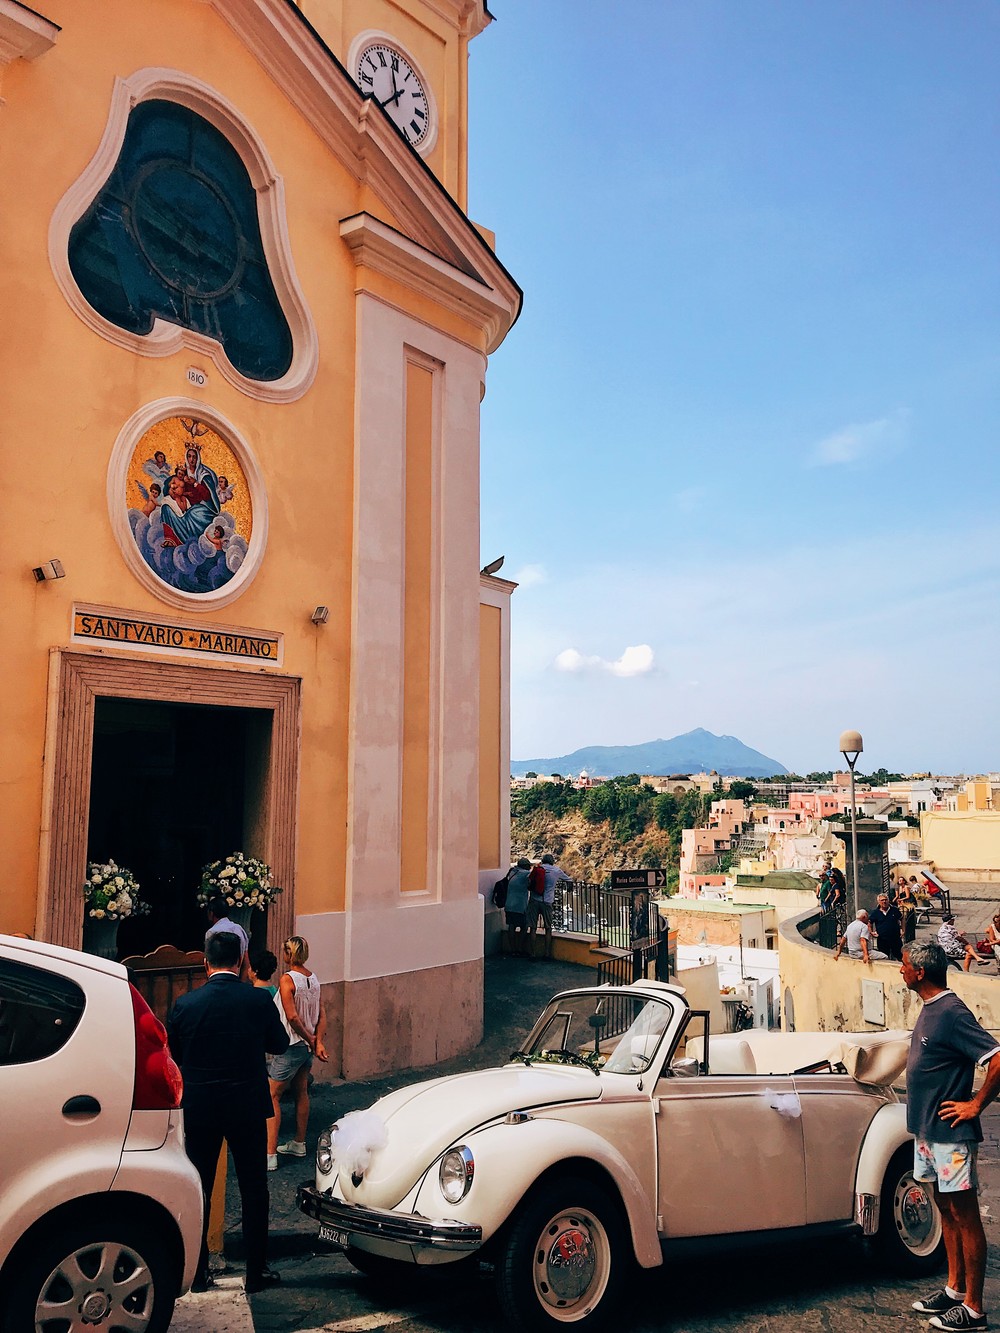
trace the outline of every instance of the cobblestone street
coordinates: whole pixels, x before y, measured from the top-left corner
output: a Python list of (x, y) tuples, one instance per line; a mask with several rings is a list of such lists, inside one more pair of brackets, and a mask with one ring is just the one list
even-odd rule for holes
[[(861, 1242), (839, 1240), (715, 1255), (638, 1274), (626, 1325), (637, 1333), (667, 1330), (671, 1333), (799, 1333), (813, 1329), (833, 1333), (857, 1333), (877, 1326), (919, 1330), (927, 1324), (909, 1308), (912, 1301), (936, 1282), (906, 1281), (879, 1272)], [(273, 1263), (284, 1276), (279, 1289), (241, 1301), (237, 1286), (210, 1297), (188, 1297), (179, 1305), (171, 1333), (281, 1333), (293, 1330), (356, 1333), (393, 1327), (403, 1333), (492, 1333), (501, 1326), (489, 1272), (464, 1285), (444, 1279), (427, 1288), (414, 1281), (396, 1292), (357, 1273), (344, 1257), (315, 1245), (315, 1227), (295, 1209), (295, 1187), (308, 1173), (308, 1163), (284, 1162), (272, 1180)], [(389, 1089), (431, 1075), (501, 1064), (554, 991), (592, 982), (593, 970), (560, 963), (532, 963), (495, 958), (486, 961), (487, 1014), (484, 1041), (471, 1053), (426, 1070), (352, 1084), (314, 1086), (309, 1141), (310, 1149), (320, 1128), (347, 1111), (366, 1106)], [(1000, 1316), (1000, 1167), (1000, 1106), (994, 1105), (984, 1117), (985, 1140), (981, 1152), (982, 1205), (990, 1245), (985, 1304)], [(230, 1178), (226, 1246), (233, 1274), (240, 1273), (237, 1196)]]

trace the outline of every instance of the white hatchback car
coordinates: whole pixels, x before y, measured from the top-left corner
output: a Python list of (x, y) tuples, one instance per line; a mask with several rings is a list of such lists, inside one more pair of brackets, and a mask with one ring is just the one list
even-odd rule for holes
[(136, 1333), (162, 1333), (169, 1325), (176, 1297), (190, 1287), (198, 1257), (202, 1220), (201, 1183), (184, 1150), (180, 1073), (167, 1051), (165, 1031), (118, 963), (43, 943), (0, 935), (0, 1295), (0, 1329), (7, 1333), (54, 1329), (129, 1329)]

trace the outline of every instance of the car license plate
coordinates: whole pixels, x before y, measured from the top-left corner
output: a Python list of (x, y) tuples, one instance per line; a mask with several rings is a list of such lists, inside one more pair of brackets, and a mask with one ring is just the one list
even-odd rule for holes
[(325, 1242), (339, 1246), (341, 1248), (348, 1248), (350, 1236), (348, 1232), (325, 1225), (320, 1225), (318, 1239)]

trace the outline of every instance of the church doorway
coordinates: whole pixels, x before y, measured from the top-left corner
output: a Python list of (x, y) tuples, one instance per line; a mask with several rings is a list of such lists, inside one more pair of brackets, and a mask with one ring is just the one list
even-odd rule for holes
[(136, 699), (97, 698), (95, 706), (89, 805), (87, 859), (102, 862), (112, 859), (131, 870), (140, 885), (140, 897), (152, 907), (148, 916), (123, 920), (118, 931), (119, 957), (145, 953), (164, 943), (185, 950), (201, 949), (207, 922), (197, 897), (204, 865), (247, 846), (247, 838), (259, 823), (260, 779), (270, 742), (271, 714), (258, 710), (179, 704)]
[(84, 923), (83, 883), (88, 859), (114, 860), (131, 868), (154, 912), (149, 918), (120, 923), (120, 957), (167, 943), (186, 950), (202, 944), (205, 918), (196, 903), (202, 865), (239, 849), (266, 860), (283, 891), (256, 924), (259, 944), (275, 945), (292, 933), (295, 916), (295, 851), (297, 832), (301, 681), (284, 673), (59, 649), (52, 653), (36, 931), (39, 939), (80, 949)]

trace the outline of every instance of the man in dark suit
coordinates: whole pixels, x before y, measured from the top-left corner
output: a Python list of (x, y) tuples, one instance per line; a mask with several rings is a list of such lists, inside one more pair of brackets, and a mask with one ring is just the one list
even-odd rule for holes
[(278, 1282), (281, 1277), (266, 1266), (269, 1200), (266, 1170), (266, 1123), (273, 1113), (265, 1062), (266, 1054), (281, 1054), (289, 1045), (289, 1037), (268, 991), (240, 983), (241, 945), (237, 935), (222, 931), (206, 938), (205, 961), (208, 983), (178, 999), (168, 1021), (169, 1045), (184, 1078), (183, 1101), (187, 1153), (200, 1175), (205, 1196), (205, 1215), (201, 1252), (193, 1289), (206, 1290), (211, 1284), (208, 1268), (207, 1234), (210, 1198), (223, 1139), (227, 1142), (233, 1158), (241, 1196), (247, 1292), (261, 1291)]

